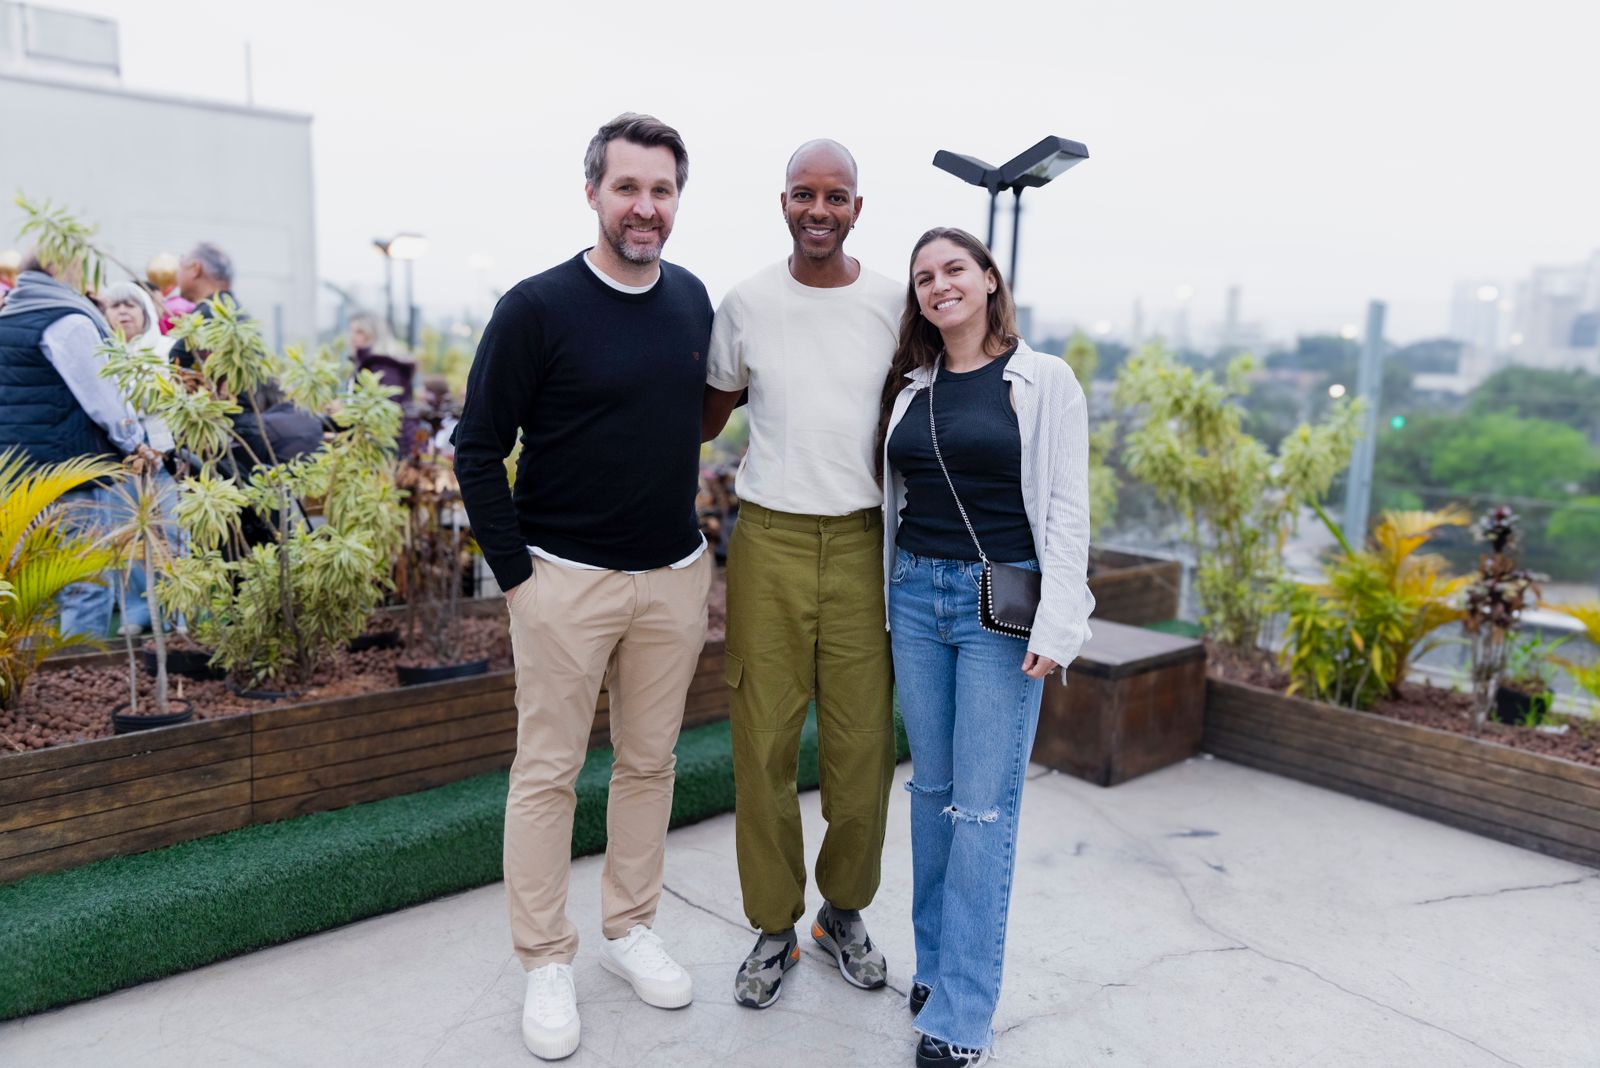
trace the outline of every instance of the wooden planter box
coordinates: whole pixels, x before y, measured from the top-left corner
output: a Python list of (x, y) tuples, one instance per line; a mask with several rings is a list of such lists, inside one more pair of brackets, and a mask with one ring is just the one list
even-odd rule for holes
[[(515, 753), (514, 673), (508, 670), (482, 676), (294, 705), (268, 707), (256, 712), (0, 757), (0, 883), (106, 857), (138, 852), (240, 827), (416, 791), (510, 765)], [(727, 718), (721, 641), (703, 649), (685, 708), (684, 729)], [(609, 745), (608, 695), (600, 693), (590, 747)]]
[(1178, 615), (1182, 578), (1182, 564), (1175, 560), (1168, 560), (1105, 548), (1091, 547), (1090, 562), (1096, 572), (1088, 578), (1088, 585), (1096, 600), (1094, 618), (1134, 626), (1141, 626), (1173, 619)]
[(1032, 760), (1103, 786), (1111, 786), (1191, 757), (1200, 750), (1205, 706), (1205, 650), (1199, 641), (1110, 622), (1097, 617), (1091, 621), (1092, 637), (1069, 668), (1068, 686), (1047, 679)]
[(1571, 861), (1600, 868), (1600, 768), (1495, 744), (1468, 736), (1314, 702), (1239, 683), (1209, 679), (1207, 690), (1205, 748), (1219, 757), (1318, 785)]

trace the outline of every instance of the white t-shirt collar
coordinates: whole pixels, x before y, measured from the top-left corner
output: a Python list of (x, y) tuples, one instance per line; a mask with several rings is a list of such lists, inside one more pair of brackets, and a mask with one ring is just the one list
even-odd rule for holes
[(642, 294), (651, 290), (660, 279), (660, 269), (658, 264), (656, 277), (649, 283), (642, 286), (635, 286), (627, 285), (617, 281), (595, 265), (591, 258), (592, 249), (584, 252), (583, 261), (595, 275), (599, 279), (614, 290), (630, 294)]

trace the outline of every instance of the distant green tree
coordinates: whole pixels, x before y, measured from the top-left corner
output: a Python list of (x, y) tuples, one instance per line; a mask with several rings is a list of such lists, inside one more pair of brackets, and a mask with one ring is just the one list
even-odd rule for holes
[(1404, 489), (1422, 488), (1461, 495), (1516, 496), (1558, 500), (1572, 496), (1574, 485), (1581, 486), (1594, 477), (1600, 456), (1579, 431), (1546, 419), (1524, 419), (1498, 411), (1473, 420), (1420, 413), (1408, 417), (1402, 429), (1383, 425), (1375, 461), (1375, 481)]
[(1458, 371), (1462, 343), (1453, 339), (1435, 338), (1412, 343), (1401, 347), (1391, 354), (1386, 362), (1402, 366), (1414, 374), (1432, 373), (1453, 374)]
[(1463, 493), (1483, 493), (1551, 499), (1567, 497), (1591, 475), (1600, 458), (1583, 433), (1563, 424), (1545, 419), (1526, 419), (1502, 411), (1472, 419), (1456, 420), (1440, 441), (1441, 448), (1430, 458), (1431, 483)]
[(1546, 527), (1546, 536), (1552, 550), (1571, 562), (1577, 571), (1593, 574), (1600, 570), (1600, 496), (1583, 496), (1570, 499), (1551, 515)]
[(1475, 415), (1503, 412), (1529, 419), (1545, 419), (1566, 425), (1593, 437), (1600, 428), (1600, 376), (1578, 370), (1562, 371), (1510, 366), (1492, 375), (1475, 389), (1469, 400), (1468, 412)]

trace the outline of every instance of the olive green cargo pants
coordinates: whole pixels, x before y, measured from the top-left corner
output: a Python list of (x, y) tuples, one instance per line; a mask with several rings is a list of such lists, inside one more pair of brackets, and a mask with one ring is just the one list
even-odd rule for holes
[(892, 662), (883, 601), (882, 510), (873, 508), (843, 516), (807, 516), (773, 511), (748, 502), (742, 505), (728, 551), (726, 669), (730, 700), (736, 794), (736, 849), (746, 915), (753, 927), (772, 932), (788, 930), (805, 912), (806, 870), (796, 784), (800, 738), (813, 688), (816, 694), (822, 812), (827, 825), (816, 866), (817, 886), (827, 901), (844, 910), (868, 906), (878, 888), (889, 794), (895, 763)]

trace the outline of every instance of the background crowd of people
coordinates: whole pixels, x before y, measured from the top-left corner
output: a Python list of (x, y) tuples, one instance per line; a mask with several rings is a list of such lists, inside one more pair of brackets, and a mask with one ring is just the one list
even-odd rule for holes
[[(249, 318), (234, 292), (235, 267), (229, 255), (215, 244), (200, 242), (182, 256), (162, 253), (149, 259), (143, 279), (128, 279), (85, 293), (80, 270), (49, 263), (37, 250), (0, 252), (0, 451), (13, 450), (32, 464), (60, 463), (82, 456), (118, 456), (131, 466), (154, 473), (166, 511), (176, 503), (176, 481), (189, 467), (169, 428), (157, 417), (137, 409), (112, 380), (102, 376), (105, 343), (117, 338), (161, 356), (174, 368), (192, 368), (204, 355), (173, 334), (175, 324), (191, 313), (211, 319), (220, 303), (232, 302), (241, 318)], [(236, 471), (249, 474), (252, 454), (284, 462), (320, 447), (324, 427), (320, 416), (293, 407), (268, 382), (233, 421), (238, 437), (249, 446), (229, 459)], [(70, 585), (60, 598), (62, 636), (97, 640), (108, 635), (118, 602), (125, 602), (120, 626), (143, 630), (152, 625), (142, 592), (143, 576), (133, 568), (122, 599), (115, 577)], [(350, 374), (368, 369), (399, 392), (395, 399), (410, 413), (415, 366), (376, 317), (359, 313), (349, 324)], [(85, 530), (104, 531), (114, 526), (128, 503), (114, 486), (90, 485), (65, 495), (63, 521)], [(401, 436), (402, 448), (412, 444), (416, 422), (409, 419)]]

